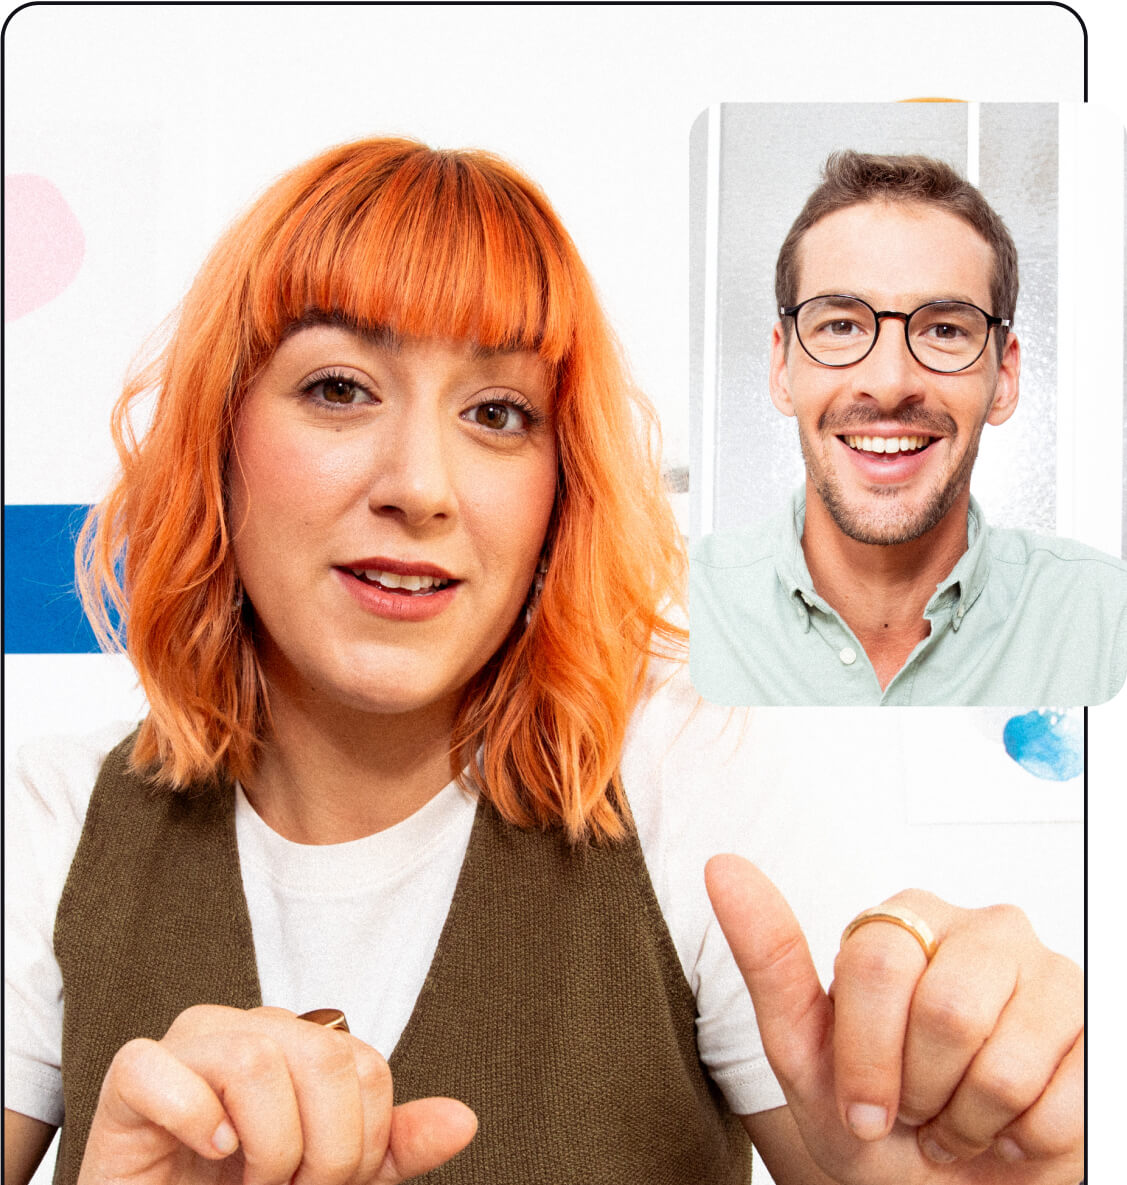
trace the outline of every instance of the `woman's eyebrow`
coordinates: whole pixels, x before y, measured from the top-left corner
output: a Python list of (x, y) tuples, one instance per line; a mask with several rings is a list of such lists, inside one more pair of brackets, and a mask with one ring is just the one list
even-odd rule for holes
[(342, 313), (317, 309), (312, 309), (307, 311), (299, 318), (289, 323), (283, 332), (279, 344), (303, 329), (324, 326), (344, 329), (361, 337), (371, 344), (398, 353), (402, 344), (402, 336), (386, 326), (362, 324)]
[(508, 355), (512, 355), (527, 352), (527, 347), (498, 345), (492, 346), (474, 343), (471, 356), (475, 360), (487, 360), (494, 357)]
[[(374, 346), (398, 353), (401, 349), (405, 337), (388, 326), (360, 323), (343, 312), (309, 308), (301, 317), (290, 322), (282, 333), (279, 344), (283, 343), (294, 334), (304, 329), (322, 326), (342, 329), (355, 334)], [(528, 346), (502, 344), (490, 345), (472, 342), (471, 358), (475, 361), (482, 361), (497, 357), (510, 356), (527, 352)]]

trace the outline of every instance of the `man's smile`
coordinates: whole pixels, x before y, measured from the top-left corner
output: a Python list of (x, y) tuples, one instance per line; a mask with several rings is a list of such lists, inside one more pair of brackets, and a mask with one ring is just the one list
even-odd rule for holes
[(888, 494), (895, 490), (906, 493), (909, 486), (926, 479), (930, 488), (934, 481), (936, 461), (942, 464), (944, 450), (934, 446), (953, 440), (949, 435), (911, 430), (905, 425), (872, 424), (867, 430), (832, 434), (826, 439), (825, 461), (829, 467), (826, 473), (836, 473), (833, 484), (839, 495), (851, 497), (863, 496), (863, 492)]
[(928, 435), (903, 435), (899, 436), (857, 435), (850, 434), (837, 437), (853, 450), (877, 455), (912, 454), (921, 452), (930, 446), (936, 437)]

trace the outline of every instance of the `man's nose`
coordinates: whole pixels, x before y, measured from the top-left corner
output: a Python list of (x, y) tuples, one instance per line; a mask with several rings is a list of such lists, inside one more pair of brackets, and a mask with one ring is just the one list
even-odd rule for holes
[(885, 407), (894, 407), (923, 398), (926, 393), (927, 371), (914, 357), (908, 348), (904, 320), (899, 317), (882, 317), (877, 339), (870, 353), (852, 369), (856, 396), (872, 398)]
[(404, 409), (384, 436), (373, 458), (373, 468), (368, 504), (373, 512), (401, 517), (405, 523), (413, 527), (423, 526), (432, 521), (450, 518), (456, 511), (453, 435), (440, 421), (440, 416), (431, 409)]

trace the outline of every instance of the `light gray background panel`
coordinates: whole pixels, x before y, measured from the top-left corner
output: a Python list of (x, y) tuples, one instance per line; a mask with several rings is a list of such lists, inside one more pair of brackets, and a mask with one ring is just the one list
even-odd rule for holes
[(1053, 533), (1056, 527), (1057, 365), (1058, 200), (1058, 107), (1054, 104), (982, 104), (980, 108), (980, 189), (1007, 224), (1018, 249), (1021, 284), (1014, 328), (1022, 347), (1021, 397), (1016, 412), (1004, 426), (985, 429), (973, 488), (993, 522)]
[[(701, 327), (705, 270), (703, 224), (708, 202), (699, 174), (707, 171), (707, 128), (699, 121), (691, 147), (693, 236), (691, 240), (691, 279), (693, 318), (691, 534), (701, 534), (701, 475), (711, 480), (714, 503), (711, 530), (741, 527), (779, 509), (804, 476), (794, 422), (776, 412), (768, 397), (768, 349), (774, 321), (774, 267), (779, 246), (809, 193), (819, 183), (821, 166), (831, 150), (845, 148), (884, 153), (918, 152), (941, 158), (966, 175), (968, 163), (968, 104), (723, 104), (718, 110), (721, 121), (719, 176), (715, 338), (708, 342)], [(981, 104), (979, 141), (980, 185), (1016, 238), (1021, 259), (1022, 287), (1016, 323), (1026, 326), (1022, 403), (1010, 424), (986, 431), (974, 485), (993, 523), (1053, 531), (1056, 519), (1056, 462), (1057, 108), (1050, 104)], [(704, 411), (700, 359), (713, 347), (716, 353), (714, 449), (706, 464), (698, 425)]]

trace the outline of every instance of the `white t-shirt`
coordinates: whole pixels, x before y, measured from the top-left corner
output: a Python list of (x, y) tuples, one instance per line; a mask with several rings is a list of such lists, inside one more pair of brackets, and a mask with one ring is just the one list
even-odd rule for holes
[[(311, 846), (292, 843), (268, 828), (238, 791), (235, 827), (264, 1003), (302, 1011), (320, 1006), (343, 1009), (353, 1033), (389, 1056), (405, 1025), (426, 975), (449, 908), (472, 826), (476, 802), (452, 783), (412, 816), (388, 830), (349, 843)], [(681, 669), (653, 687), (632, 720), (622, 760), (623, 779), (653, 886), (698, 1008), (698, 1041), (701, 1059), (737, 1114), (779, 1107), (785, 1101), (763, 1054), (750, 1001), (706, 898), (702, 867), (716, 851), (749, 850), (747, 840), (763, 831), (756, 824), (755, 770), (742, 737), (741, 715), (702, 704)], [(63, 984), (51, 945), (55, 914), (100, 765), (128, 730), (117, 726), (81, 740), (40, 742), (23, 748), (9, 782), (6, 929), (6, 1106), (57, 1126), (62, 1120), (60, 1058)]]

